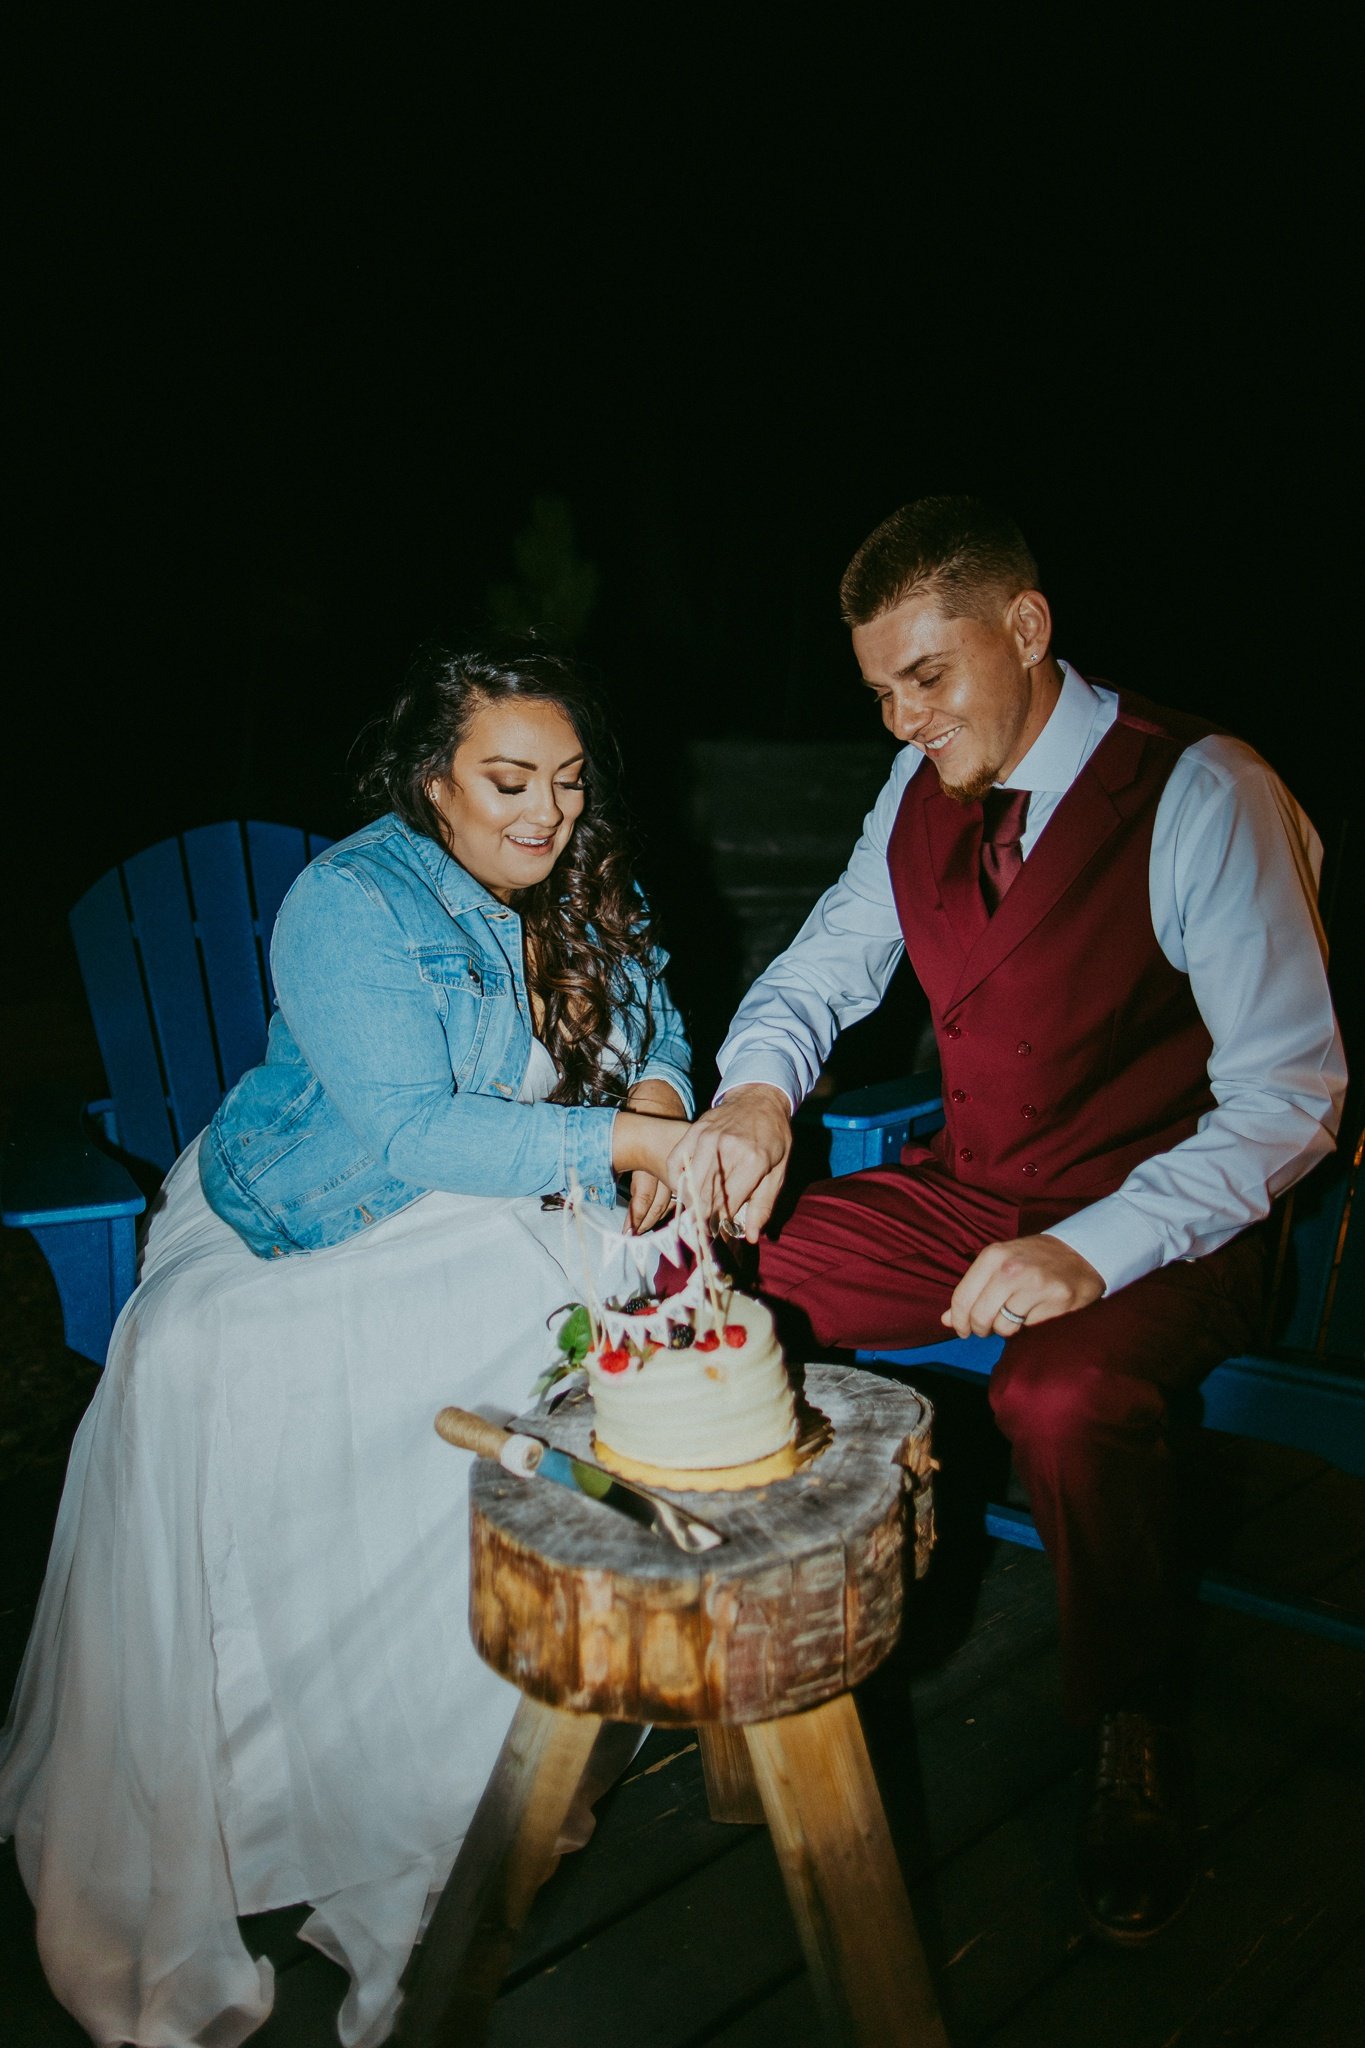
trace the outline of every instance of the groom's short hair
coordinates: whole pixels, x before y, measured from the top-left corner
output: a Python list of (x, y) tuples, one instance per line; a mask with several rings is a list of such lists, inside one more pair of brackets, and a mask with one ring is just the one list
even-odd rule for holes
[(841, 617), (850, 627), (864, 625), (919, 593), (932, 595), (944, 617), (973, 616), (992, 623), (1020, 590), (1038, 587), (1037, 563), (1014, 519), (982, 500), (968, 495), (926, 496), (903, 506), (883, 521), (856, 551), (839, 585)]

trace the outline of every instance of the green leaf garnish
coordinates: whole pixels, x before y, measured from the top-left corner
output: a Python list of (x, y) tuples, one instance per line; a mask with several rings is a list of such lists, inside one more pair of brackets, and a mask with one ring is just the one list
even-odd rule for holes
[(538, 1396), (544, 1394), (551, 1387), (564, 1379), (572, 1377), (581, 1372), (581, 1367), (572, 1360), (565, 1358), (550, 1365), (539, 1375), (534, 1384), (532, 1392)]
[(556, 1342), (560, 1350), (565, 1353), (571, 1366), (577, 1366), (585, 1359), (591, 1347), (592, 1337), (592, 1326), (586, 1305), (580, 1304), (574, 1306), (556, 1334)]

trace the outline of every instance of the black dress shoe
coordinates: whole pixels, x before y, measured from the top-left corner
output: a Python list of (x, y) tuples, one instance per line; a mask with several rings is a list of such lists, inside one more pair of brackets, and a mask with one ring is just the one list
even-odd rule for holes
[(1079, 1833), (1077, 1875), (1082, 1906), (1094, 1932), (1121, 1944), (1141, 1944), (1162, 1930), (1187, 1903), (1194, 1885), (1193, 1819), (1183, 1742), (1175, 1732), (1138, 1711), (1119, 1711), (1104, 1716), (1097, 1730), (1094, 1783)]

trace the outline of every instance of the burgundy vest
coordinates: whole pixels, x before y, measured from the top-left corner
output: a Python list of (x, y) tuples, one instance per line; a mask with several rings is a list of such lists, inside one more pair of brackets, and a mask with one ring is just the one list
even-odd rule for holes
[(931, 1148), (954, 1178), (1019, 1204), (1084, 1204), (1114, 1191), (1135, 1165), (1185, 1139), (1214, 1102), (1206, 1075), (1211, 1043), (1184, 976), (1167, 963), (1152, 928), (1148, 862), (1158, 801), (1179, 754), (1214, 728), (1121, 692), (1117, 720), (1060, 802), (994, 917), (988, 917), (978, 888), (982, 806), (947, 799), (934, 772), (922, 768), (907, 786), (888, 844), (889, 872), (910, 961), (928, 997), (942, 1061), (945, 1121)]

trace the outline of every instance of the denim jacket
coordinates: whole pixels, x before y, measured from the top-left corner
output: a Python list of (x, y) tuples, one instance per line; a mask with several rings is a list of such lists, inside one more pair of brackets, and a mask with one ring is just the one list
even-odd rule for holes
[[(206, 1199), (260, 1257), (284, 1256), (334, 1245), (436, 1189), (500, 1196), (563, 1193), (575, 1177), (592, 1201), (615, 1202), (611, 1147), (615, 1108), (518, 1102), (533, 1039), (519, 916), (482, 887), (438, 845), (390, 813), (325, 852), (300, 874), (281, 907), (270, 949), (277, 996), (264, 1063), (248, 1071), (228, 1094), (201, 1140), (198, 1166)], [(632, 999), (617, 1018), (615, 1044), (627, 1084), (655, 1076), (672, 1084), (691, 1113), (687, 1041), (662, 979), (631, 968)], [(653, 1043), (640, 1064), (646, 1002), (653, 1020)]]

